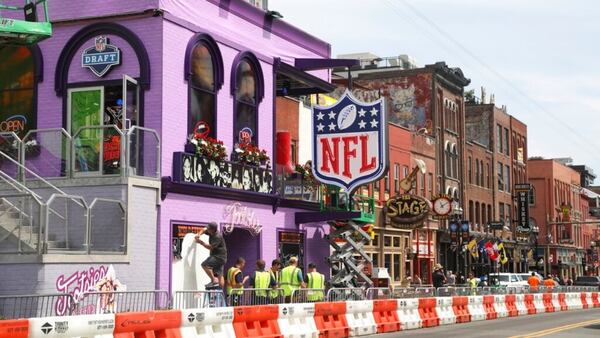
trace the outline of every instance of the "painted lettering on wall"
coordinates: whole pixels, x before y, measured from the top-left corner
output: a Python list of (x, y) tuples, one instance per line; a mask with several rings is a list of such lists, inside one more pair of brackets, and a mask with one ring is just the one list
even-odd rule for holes
[(222, 223), (224, 233), (228, 233), (232, 232), (234, 227), (244, 228), (250, 231), (253, 235), (257, 235), (261, 232), (262, 227), (259, 220), (254, 211), (245, 206), (242, 206), (240, 202), (235, 202), (225, 207), (224, 217), (226, 222)]
[[(108, 266), (101, 266), (97, 268), (91, 267), (85, 270), (77, 271), (69, 276), (61, 275), (56, 279), (56, 288), (59, 293), (63, 293), (71, 295), (76, 303), (80, 301), (86, 292), (91, 292), (96, 290), (96, 284), (101, 280), (106, 277), (108, 270)], [(56, 314), (60, 316), (67, 314), (69, 308), (73, 306), (69, 298), (60, 297), (55, 306)]]

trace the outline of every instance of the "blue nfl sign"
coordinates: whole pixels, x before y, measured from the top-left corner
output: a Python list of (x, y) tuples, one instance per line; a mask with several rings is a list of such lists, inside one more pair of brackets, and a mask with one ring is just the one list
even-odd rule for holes
[(82, 54), (82, 66), (90, 69), (96, 76), (101, 77), (105, 75), (110, 70), (112, 66), (120, 64), (120, 50), (116, 46), (109, 44), (109, 39), (105, 36), (96, 36), (94, 46), (85, 49)]
[(328, 107), (314, 106), (312, 110), (313, 146), (313, 171), (316, 178), (323, 183), (337, 186), (351, 193), (359, 186), (379, 179), (386, 173), (388, 160), (387, 151), (387, 124), (385, 107), (383, 98), (371, 103), (364, 103), (352, 96), (351, 92), (346, 91), (337, 103)]

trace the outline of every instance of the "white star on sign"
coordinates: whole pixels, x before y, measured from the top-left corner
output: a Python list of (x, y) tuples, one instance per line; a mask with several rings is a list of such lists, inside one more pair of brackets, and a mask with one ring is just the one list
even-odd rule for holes
[(366, 124), (362, 119), (358, 124), (360, 129), (364, 129), (366, 125)]
[(378, 110), (374, 107), (369, 111), (371, 112), (371, 116), (376, 116), (378, 112)]
[(317, 131), (320, 132), (322, 132), (325, 126), (323, 124), (319, 123), (316, 127), (317, 127)]
[(378, 121), (376, 120), (372, 120), (370, 123), (372, 128), (376, 128), (378, 124)]
[(361, 108), (358, 112), (358, 113), (360, 117), (364, 117), (366, 113), (366, 112), (365, 110)]
[(335, 113), (332, 111), (328, 114), (329, 118), (330, 119), (334, 119), (335, 117)]
[(320, 111), (317, 115), (317, 120), (323, 120), (324, 114), (321, 112)]
[(328, 126), (330, 131), (334, 131), (335, 129), (335, 123), (334, 125), (332, 121)]

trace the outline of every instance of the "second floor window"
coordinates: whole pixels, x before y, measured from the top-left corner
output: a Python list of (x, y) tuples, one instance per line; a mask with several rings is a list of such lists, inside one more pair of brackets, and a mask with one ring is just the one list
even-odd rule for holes
[[(247, 59), (242, 59), (237, 66), (236, 75), (235, 107), (234, 126), (234, 136), (236, 143), (244, 142), (248, 141), (253, 144), (258, 144), (258, 105), (256, 91), (256, 70)], [(241, 140), (246, 137), (250, 138), (247, 140)]]

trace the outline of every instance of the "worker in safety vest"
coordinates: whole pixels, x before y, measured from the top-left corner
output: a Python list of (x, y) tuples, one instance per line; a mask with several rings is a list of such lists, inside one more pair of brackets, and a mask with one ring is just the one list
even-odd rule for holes
[(284, 268), (281, 272), (280, 279), (280, 287), (283, 289), (286, 302), (290, 302), (293, 291), (307, 287), (303, 281), (302, 273), (301, 269), (297, 267), (298, 261), (297, 257), (290, 257), (288, 266)]
[(546, 288), (547, 291), (551, 291), (553, 288), (553, 287), (557, 285), (557, 284), (554, 280), (550, 274), (549, 273), (546, 277), (546, 279), (544, 279), (543, 284)]
[[(282, 265), (280, 260), (278, 259), (273, 259), (271, 267), (269, 271), (270, 274), (272, 279), (275, 280), (276, 284), (275, 288), (279, 287), (280, 280), (281, 268)], [(273, 290), (271, 291), (270, 292), (270, 297), (272, 301), (272, 303), (276, 303), (276, 298), (280, 296), (280, 294), (279, 294), (281, 290)]]
[(244, 277), (242, 270), (245, 265), (245, 258), (239, 257), (236, 261), (235, 265), (229, 268), (227, 272), (227, 289), (226, 287), (227, 294), (231, 299), (231, 305), (237, 305), (240, 297), (243, 293), (243, 288), (248, 279), (248, 276)]
[(262, 305), (269, 303), (267, 295), (270, 294), (270, 289), (276, 288), (276, 281), (273, 277), (270, 272), (265, 271), (265, 260), (259, 259), (256, 263), (256, 269), (251, 275), (249, 279), (251, 287), (255, 289), (254, 294), (255, 297), (252, 303)]
[[(308, 271), (306, 280), (307, 284), (307, 289), (319, 289), (324, 290), (325, 286), (325, 276), (317, 271), (315, 263), (310, 263), (308, 266)], [(324, 291), (308, 291), (307, 298), (308, 302), (313, 302), (322, 301), (324, 298)]]
[(532, 292), (536, 292), (538, 291), (538, 287), (540, 283), (540, 281), (538, 277), (536, 276), (535, 272), (532, 272), (530, 277), (529, 277), (527, 281), (529, 286), (530, 286), (530, 291)]
[(480, 280), (479, 279), (475, 277), (473, 272), (469, 272), (467, 281), (469, 286), (470, 286), (472, 296), (477, 294), (477, 288), (479, 284)]

